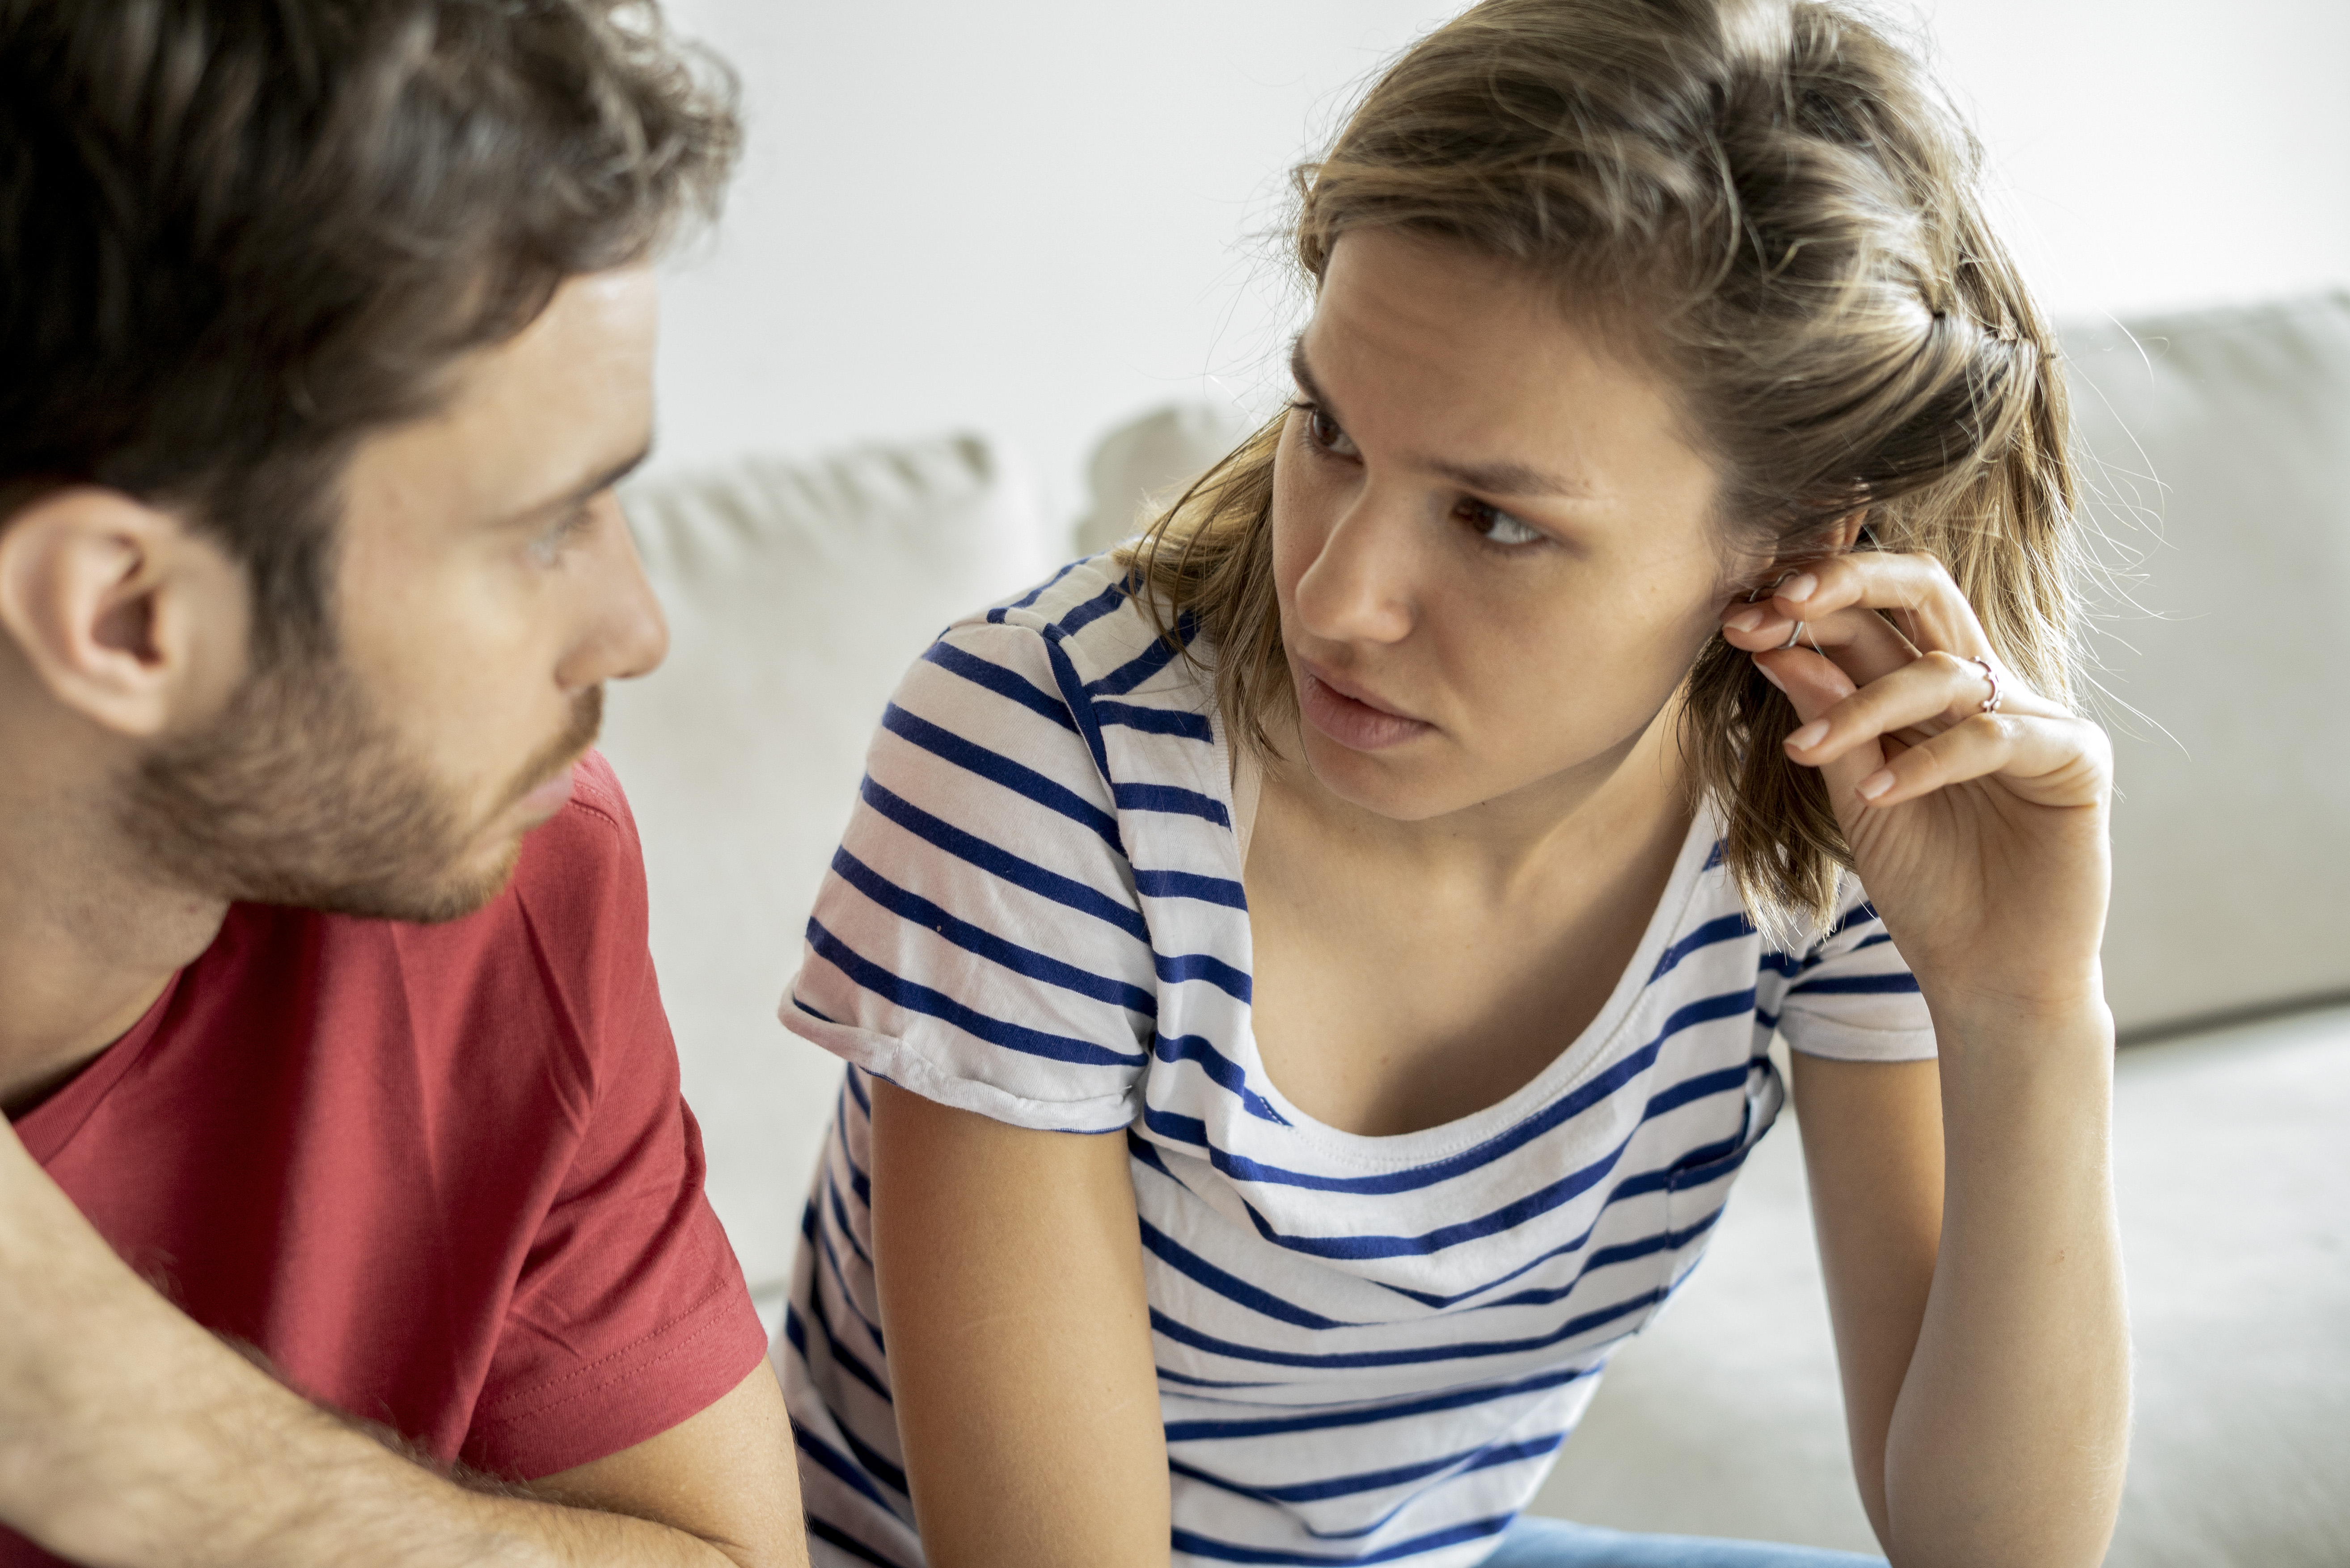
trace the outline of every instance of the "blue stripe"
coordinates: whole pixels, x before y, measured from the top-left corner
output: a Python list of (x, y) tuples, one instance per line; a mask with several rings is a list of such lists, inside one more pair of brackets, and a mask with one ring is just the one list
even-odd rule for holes
[(1177, 1528), (1171, 1533), (1174, 1551), (1222, 1562), (1281, 1565), (1284, 1568), (1349, 1568), (1353, 1565), (1384, 1563), (1432, 1552), (1456, 1544), (1499, 1536), (1515, 1518), (1512, 1514), (1469, 1521), (1411, 1538), (1367, 1553), (1351, 1553), (1342, 1556), (1258, 1549), (1221, 1542)]
[(1365, 1326), (1332, 1318), (1298, 1307), (1220, 1268), (1185, 1248), (1144, 1219), (1139, 1221), (1143, 1247), (1168, 1265), (1218, 1295), (1274, 1320), (1300, 1327), (1319, 1330)]
[(807, 940), (812, 950), (858, 985), (897, 1006), (942, 1021), (986, 1043), (1042, 1058), (1087, 1065), (1125, 1067), (1139, 1066), (1147, 1058), (1144, 1051), (1123, 1052), (1090, 1041), (1052, 1033), (987, 1016), (935, 990), (901, 978), (856, 952), (811, 917)]
[(1914, 975), (1905, 971), (1879, 975), (1823, 976), (1798, 981), (1788, 989), (1784, 996), (1791, 998), (1798, 994), (1885, 994), (1917, 993), (1919, 989)]
[(885, 710), (882, 727), (922, 750), (1022, 796), (1093, 831), (1123, 857), (1126, 853), (1116, 817), (1073, 791), (1036, 771), (908, 711), (892, 701)]
[(1230, 828), (1232, 823), (1223, 805), (1206, 794), (1177, 786), (1137, 784), (1120, 784), (1114, 786), (1113, 802), (1121, 810), (1154, 812), (1198, 816), (1220, 826)]
[(1203, 1333), (1174, 1320), (1155, 1307), (1149, 1310), (1153, 1330), (1174, 1342), (1231, 1359), (1263, 1365), (1321, 1370), (1360, 1370), (1525, 1355), (1548, 1349), (1614, 1324), (1662, 1300), (1667, 1293), (1659, 1287), (1570, 1318), (1547, 1334), (1501, 1341), (1469, 1341), (1383, 1351), (1315, 1353), (1286, 1352), (1247, 1345)]
[(1266, 1100), (1247, 1086), (1245, 1073), (1240, 1065), (1221, 1054), (1211, 1043), (1200, 1035), (1160, 1036), (1154, 1039), (1151, 1054), (1163, 1063), (1192, 1062), (1214, 1084), (1239, 1098), (1244, 1109), (1256, 1118), (1284, 1127), (1290, 1126)]
[(1559, 1367), (1507, 1384), (1463, 1388), (1385, 1405), (1321, 1410), (1262, 1418), (1168, 1422), (1164, 1428), (1168, 1443), (1219, 1441), (1364, 1426), (1447, 1412), (1526, 1395), (1545, 1392), (1598, 1374), (1599, 1366)]
[(1245, 1004), (1253, 1001), (1253, 982), (1248, 972), (1207, 954), (1167, 955), (1154, 953), (1154, 966), (1158, 978), (1170, 985), (1197, 980), (1211, 983)]
[(993, 623), (1001, 624), (1006, 609), (1018, 610), (1031, 607), (1048, 591), (1057, 585), (1088, 557), (1082, 557), (1063, 566), (1046, 580), (1008, 606), (990, 611), (987, 618)]
[(1129, 693), (1166, 668), (1177, 655), (1177, 650), (1162, 640), (1155, 640), (1148, 649), (1105, 676), (1088, 684), (1086, 690), (1094, 697), (1120, 697)]
[(1022, 888), (1118, 928), (1148, 946), (1149, 929), (1138, 909), (1076, 880), (1039, 867), (929, 814), (887, 789), (868, 774), (860, 785), (860, 796), (875, 812), (946, 853)]
[(1216, 1168), (1235, 1180), (1369, 1195), (1388, 1195), (1414, 1190), (1455, 1179), (1513, 1152), (1607, 1100), (1649, 1069), (1668, 1040), (1687, 1028), (1748, 1012), (1756, 1005), (1752, 989), (1697, 1000), (1675, 1010), (1649, 1043), (1516, 1126), (1460, 1154), (1402, 1171), (1367, 1177), (1338, 1178), (1290, 1170), (1219, 1150), (1212, 1151)]
[(1156, 708), (1097, 699), (1092, 705), (1101, 724), (1125, 726), (1141, 732), (1172, 736), (1212, 744), (1214, 737), (1213, 722), (1203, 714), (1184, 711)]
[(868, 1498), (894, 1518), (894, 1512), (868, 1477), (850, 1459), (836, 1451), (810, 1432), (797, 1419), (791, 1422), (795, 1444), (826, 1471)]
[(1691, 953), (1721, 942), (1738, 940), (1755, 933), (1756, 928), (1743, 913), (1734, 913), (1708, 922), (1668, 948), (1650, 974), (1646, 983), (1650, 985), (1675, 968)]
[(1072, 992), (1122, 1007), (1149, 1018), (1157, 1017), (1157, 1000), (1150, 992), (1115, 978), (1098, 975), (1004, 939), (960, 919), (939, 906), (887, 879), (844, 847), (837, 851), (831, 867), (835, 873), (879, 906), (905, 921), (929, 930), (951, 944), (1018, 974)]
[(1114, 582), (1092, 597), (1069, 610), (1052, 623), (1052, 629), (1064, 636), (1074, 635), (1095, 621), (1122, 607), (1128, 597), (1124, 582)]
[(814, 1329), (833, 1362), (886, 1402), (891, 1400), (889, 1391), (874, 1371), (838, 1344), (823, 1312), (820, 1292), (811, 1293), (809, 1318), (803, 1319), (795, 1306), (787, 1305), (785, 1324), (785, 1337), (803, 1357), (810, 1360), (808, 1328)]
[(853, 1556), (878, 1568), (904, 1568), (895, 1560), (879, 1555), (877, 1552), (821, 1518), (810, 1512), (806, 1521), (808, 1533)]
[(1105, 741), (1088, 693), (1066, 651), (1056, 636), (1048, 636), (1045, 644), (1047, 658), (1065, 702), (1068, 705), (1101, 778), (1107, 781), (1111, 777)]
[[(1268, 1502), (1289, 1504), (1309, 1502), (1403, 1486), (1450, 1471), (1464, 1475), (1554, 1454), (1564, 1443), (1566, 1434), (1557, 1433), (1547, 1437), (1459, 1452), (1402, 1467), (1293, 1485), (1262, 1488), (1247, 1486), (1180, 1461), (1170, 1460), (1170, 1470), (1219, 1490)], [(1372, 1526), (1323, 1538), (1357, 1537), (1372, 1533), (1393, 1517), (1392, 1511)], [(1406, 1499), (1405, 1507), (1417, 1499)]]
[[(1625, 1137), (1605, 1155), (1557, 1180), (1476, 1218), (1414, 1235), (1287, 1236), (1274, 1230), (1256, 1206), (1243, 1199), (1243, 1206), (1261, 1236), (1285, 1250), (1314, 1257), (1360, 1260), (1429, 1254), (1512, 1230), (1557, 1208), (1591, 1189), (1613, 1170), (1643, 1125), (1675, 1106), (1655, 1108), (1652, 1102)], [(1211, 1146), (1210, 1158), (1221, 1170), (1229, 1158)], [(1743, 1085), (1746, 1069), (1731, 1070), (1737, 1084)], [(1632, 1178), (1625, 1191), (1636, 1190), (1640, 1178)]]
[(944, 640), (934, 642), (922, 657), (924, 660), (1015, 702), (1074, 732), (1077, 727), (1066, 709), (1055, 697), (1042, 691), (1014, 670), (972, 654)]
[(1137, 890), (1145, 897), (1195, 899), (1246, 911), (1247, 904), (1242, 882), (1188, 872), (1134, 869)]
[(1156, 1376), (1163, 1381), (1180, 1384), (1191, 1387), (1222, 1389), (1255, 1389), (1280, 1386), (1278, 1384), (1263, 1381), (1235, 1381), (1206, 1379), (1171, 1371), (1164, 1367), (1155, 1367)]

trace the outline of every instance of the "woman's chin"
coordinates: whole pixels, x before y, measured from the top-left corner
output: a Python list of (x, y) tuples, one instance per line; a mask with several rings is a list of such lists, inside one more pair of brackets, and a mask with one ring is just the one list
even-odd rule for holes
[(1353, 749), (1315, 731), (1311, 725), (1302, 725), (1300, 738), (1305, 766), (1322, 790), (1352, 806), (1394, 821), (1411, 822), (1439, 816), (1473, 803), (1460, 787), (1461, 781), (1444, 776), (1420, 745), (1371, 752)]

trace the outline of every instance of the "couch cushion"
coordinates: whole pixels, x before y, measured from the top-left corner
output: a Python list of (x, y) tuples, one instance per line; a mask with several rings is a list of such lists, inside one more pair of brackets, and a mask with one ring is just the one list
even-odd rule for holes
[(706, 473), (631, 486), (625, 499), (649, 574), (671, 617), (671, 657), (653, 676), (610, 690), (604, 745), (631, 798), (642, 832), (650, 877), (653, 950), (684, 1067), (686, 1093), (705, 1129), (712, 1196), (755, 1286), (767, 1287), (787, 1270), (817, 1143), (840, 1077), (838, 1062), (786, 1033), (775, 1021), (776, 1003), (798, 958), (806, 913), (847, 818), (869, 736), (900, 673), (951, 618), (1044, 576), (1054, 556), (1030, 487), (980, 440), (957, 437), (860, 451), (806, 463), (753, 459)]
[(2117, 764), (2114, 900), (2105, 952), (2108, 994), (2126, 1031), (2296, 999), (2350, 993), (2350, 944), (2340, 937), (2338, 898), (2350, 875), (2350, 711), (2341, 693), (2350, 657), (2350, 294), (2075, 328), (2064, 334), (2092, 516), (2107, 530), (2129, 599), (2111, 603), (2100, 641)]

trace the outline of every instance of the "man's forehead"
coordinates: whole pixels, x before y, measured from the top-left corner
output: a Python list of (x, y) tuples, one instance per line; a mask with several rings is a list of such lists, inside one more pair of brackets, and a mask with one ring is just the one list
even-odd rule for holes
[(473, 353), (453, 369), (450, 395), (435, 415), (364, 442), (353, 464), (354, 500), (371, 488), (386, 489), (393, 499), (427, 505), (450, 519), (488, 523), (561, 503), (583, 484), (629, 464), (648, 445), (651, 427), (653, 353), (657, 318), (655, 286), (649, 270), (630, 269), (575, 278), (564, 284), (540, 316), (515, 337)]

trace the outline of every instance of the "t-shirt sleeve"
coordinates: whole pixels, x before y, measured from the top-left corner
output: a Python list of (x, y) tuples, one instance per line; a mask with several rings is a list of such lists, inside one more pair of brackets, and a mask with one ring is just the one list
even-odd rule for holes
[(1777, 1026), (1792, 1049), (1814, 1056), (1857, 1061), (1896, 1062), (1931, 1058), (1937, 1052), (1932, 1023), (1917, 982), (1858, 880), (1847, 872), (1841, 880), (1836, 918), (1825, 934), (1797, 958), (1783, 956), (1765, 972), (1762, 1001), (1767, 1011), (1775, 999)]
[(1138, 1113), (1155, 1006), (1152, 947), (1109, 784), (1082, 727), (1091, 711), (1074, 670), (1037, 628), (983, 622), (951, 627), (902, 680), (870, 747), (858, 798), (808, 923), (804, 961), (780, 1011), (791, 1030), (879, 1077), (927, 1098), (1027, 1128), (1098, 1133), (1125, 1128)]
[(646, 890), (634, 823), (600, 756), (581, 765), (576, 805), (612, 830), (581, 834), (602, 852), (565, 857), (563, 875), (517, 885), (548, 981), (574, 1023), (578, 1137), (522, 1266), (462, 1456), (467, 1463), (500, 1474), (533, 1480), (614, 1454), (674, 1428), (732, 1392), (763, 1360), (766, 1340), (735, 1258), (704, 1192), (705, 1163), (698, 1127), (681, 1096), (679, 1065), (648, 951)]

